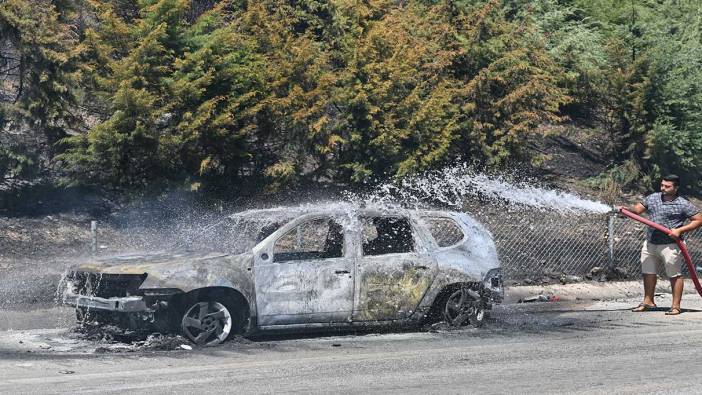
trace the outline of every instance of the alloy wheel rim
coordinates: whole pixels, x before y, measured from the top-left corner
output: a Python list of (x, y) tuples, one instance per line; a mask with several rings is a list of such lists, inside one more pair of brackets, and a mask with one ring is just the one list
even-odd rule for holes
[(231, 314), (225, 306), (218, 302), (208, 301), (204, 301), (192, 305), (183, 316), (181, 324), (183, 333), (192, 341), (198, 345), (214, 345), (222, 343), (230, 334), (232, 327), (232, 319)]

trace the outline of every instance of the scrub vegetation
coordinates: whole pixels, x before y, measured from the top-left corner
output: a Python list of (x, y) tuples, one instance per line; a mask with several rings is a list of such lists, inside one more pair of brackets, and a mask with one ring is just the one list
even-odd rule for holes
[(378, 177), (399, 177), (461, 161), (492, 168), (542, 161), (525, 143), (535, 133), (558, 133), (552, 126), (566, 123), (591, 130), (593, 138), (606, 142), (608, 169), (590, 182), (597, 187), (645, 187), (661, 173), (676, 172), (688, 180), (691, 193), (702, 193), (702, 7), (697, 0), (482, 0), (437, 1), (261, 0), (5, 0), (0, 3), (0, 177), (4, 191), (40, 182), (55, 186), (95, 186), (121, 192), (182, 188), (189, 190), (239, 192), (245, 188), (261, 191), (284, 190), (307, 181), (356, 186)]

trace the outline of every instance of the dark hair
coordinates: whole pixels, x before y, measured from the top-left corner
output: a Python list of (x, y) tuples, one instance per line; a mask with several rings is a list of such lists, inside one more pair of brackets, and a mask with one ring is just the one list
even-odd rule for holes
[(673, 183), (675, 187), (679, 187), (680, 185), (680, 177), (674, 174), (670, 174), (668, 175), (663, 177), (662, 180), (669, 181)]

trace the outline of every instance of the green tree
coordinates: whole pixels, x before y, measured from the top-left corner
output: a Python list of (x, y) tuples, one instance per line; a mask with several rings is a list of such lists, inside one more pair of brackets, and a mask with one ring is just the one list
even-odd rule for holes
[[(72, 25), (63, 21), (68, 18), (68, 14), (62, 13), (49, 1), (8, 0), (0, 3), (0, 35), (2, 39), (0, 51), (0, 76), (3, 82), (0, 88), (0, 132), (7, 128), (20, 129), (28, 128), (35, 139), (41, 139), (50, 147), (66, 135), (75, 121), (76, 91), (80, 79), (78, 38)], [(40, 148), (34, 147), (29, 150)]]
[(55, 143), (72, 131), (76, 131), (75, 125), (78, 115), (76, 94), (80, 79), (79, 57), (81, 50), (78, 44), (77, 28), (72, 24), (75, 9), (73, 1), (69, 0), (54, 3), (50, 1), (7, 0), (0, 3), (0, 182), (11, 188), (20, 188), (27, 181), (33, 181), (39, 174), (50, 175), (50, 162), (55, 152)]
[[(257, 120), (266, 92), (264, 71), (267, 65), (260, 54), (255, 40), (238, 32), (236, 25), (226, 23), (226, 12), (218, 7), (199, 18), (198, 22), (185, 32), (187, 49), (181, 58), (175, 61), (173, 75), (165, 79), (169, 100), (165, 109), (174, 128), (161, 139), (162, 158), (167, 161), (171, 157), (171, 168), (182, 169), (180, 174), (187, 178), (208, 180), (212, 183), (230, 183), (232, 179), (240, 178), (242, 169), (250, 163), (257, 127)], [(260, 145), (255, 148), (261, 150), (264, 146)]]
[(702, 21), (699, 16), (702, 15), (702, 5), (695, 2), (680, 2), (668, 1), (660, 5), (660, 14), (666, 17), (653, 22), (652, 55), (655, 60), (653, 76), (657, 88), (653, 108), (655, 119), (654, 124), (647, 138), (647, 151), (644, 158), (648, 160), (654, 177), (666, 173), (678, 173), (685, 179), (689, 191), (699, 193), (702, 189)]
[(92, 1), (98, 24), (86, 30), (83, 40), (86, 98), (95, 97), (96, 109), (106, 113), (88, 133), (64, 140), (71, 146), (63, 156), (70, 179), (82, 182), (103, 182), (122, 187), (138, 187), (164, 180), (216, 187), (263, 179), (275, 190), (305, 178), (360, 182), (374, 175), (400, 176), (442, 164), (460, 157), (499, 166), (519, 152), (524, 136), (543, 122), (560, 122), (559, 108), (569, 100), (562, 86), (564, 71), (553, 61), (533, 22), (508, 21), (496, 0), (484, 4), (441, 2), (434, 4), (377, 0), (360, 3), (348, 0), (291, 2), (272, 0), (255, 3), (224, 1), (194, 10), (195, 3), (174, 0), (142, 1), (132, 13), (122, 2)]
[(542, 38), (533, 25), (526, 21), (519, 23), (509, 22), (505, 17), (497, 1), (489, 1), (486, 5), (468, 15), (459, 17), (460, 26), (467, 26), (461, 34), (465, 61), (462, 70), (470, 80), (461, 94), (467, 99), (463, 105), (465, 116), (464, 124), (471, 138), (463, 141), (463, 149), (474, 156), (485, 158), (488, 164), (503, 164), (513, 154), (519, 156), (524, 137), (542, 123), (557, 123), (564, 120), (559, 111), (562, 106), (571, 100), (563, 86), (564, 73), (547, 52)]
[(161, 123), (167, 98), (163, 80), (172, 74), (175, 60), (182, 54), (183, 46), (184, 15), (189, 2), (182, 0), (153, 0), (141, 2), (140, 17), (129, 23), (121, 18), (110, 3), (94, 3), (106, 28), (99, 31), (89, 30), (86, 35), (91, 45), (93, 78), (103, 97), (109, 98), (107, 105), (110, 116), (104, 121), (95, 126), (89, 133), (67, 138), (63, 141), (70, 147), (60, 157), (66, 164), (66, 170), (71, 179), (86, 182), (105, 182), (111, 186), (143, 187), (149, 184), (171, 178), (171, 170), (159, 155), (160, 137), (163, 132)]

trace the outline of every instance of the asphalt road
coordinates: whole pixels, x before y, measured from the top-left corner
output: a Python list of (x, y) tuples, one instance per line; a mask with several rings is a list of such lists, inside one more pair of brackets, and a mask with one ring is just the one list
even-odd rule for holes
[[(40, 329), (40, 320), (31, 320), (33, 328), (0, 331), (0, 393), (118, 393), (127, 392), (172, 393), (334, 393), (427, 393), (684, 393), (699, 392), (702, 385), (702, 370), (699, 366), (702, 335), (702, 299), (695, 295), (685, 295), (684, 306), (689, 309), (677, 317), (666, 317), (663, 312), (632, 313), (627, 310), (636, 300), (515, 304), (499, 306), (485, 327), (477, 329), (412, 331), (396, 333), (334, 334), (268, 337), (230, 342), (220, 347), (186, 350), (175, 345), (176, 350), (156, 351), (103, 340), (76, 337), (65, 325), (66, 310), (27, 310), (24, 314), (46, 317), (48, 311), (63, 317)], [(670, 298), (659, 298), (659, 306), (669, 306)]]

